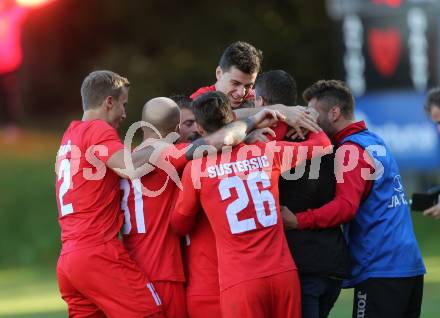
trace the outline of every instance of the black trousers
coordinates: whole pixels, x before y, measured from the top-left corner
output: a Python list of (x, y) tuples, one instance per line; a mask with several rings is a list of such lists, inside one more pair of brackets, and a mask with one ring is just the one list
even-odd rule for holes
[(415, 318), (420, 317), (423, 292), (423, 276), (415, 276), (417, 277), (399, 278), (371, 278), (355, 286), (354, 292), (353, 313), (352, 318)]

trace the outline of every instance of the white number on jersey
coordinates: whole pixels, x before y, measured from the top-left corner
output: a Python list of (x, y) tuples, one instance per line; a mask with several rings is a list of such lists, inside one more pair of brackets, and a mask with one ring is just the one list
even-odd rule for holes
[(58, 182), (62, 178), (63, 180), (60, 186), (59, 191), (59, 202), (61, 209), (61, 215), (64, 216), (73, 213), (73, 207), (72, 203), (66, 204), (64, 204), (63, 198), (69, 189), (71, 185), (71, 170), (70, 161), (66, 158), (62, 160), (61, 161), (59, 165), (58, 178)]
[[(135, 217), (137, 228), (137, 233), (146, 233), (145, 223), (143, 210), (142, 185), (140, 179), (133, 179), (132, 182), (132, 187), (134, 192), (135, 210)], [(131, 231), (131, 224), (130, 211), (128, 205), (128, 199), (130, 192), (130, 183), (125, 179), (120, 180), (120, 189), (123, 191), (123, 195), (121, 203), (121, 208), (124, 212), (125, 219), (124, 224), (122, 228), (122, 234), (128, 235)]]
[[(238, 220), (238, 214), (248, 206), (249, 202), (249, 198), (246, 189), (247, 184), (255, 209), (258, 222), (264, 227), (268, 227), (277, 224), (277, 213), (275, 200), (272, 194), (269, 190), (264, 190), (260, 192), (257, 185), (260, 182), (264, 189), (270, 188), (270, 180), (268, 175), (263, 171), (251, 172), (245, 181), (238, 176), (234, 176), (222, 180), (219, 185), (219, 190), (222, 200), (225, 200), (231, 197), (231, 189), (235, 188), (237, 195), (237, 199), (228, 205), (226, 212), (232, 235), (256, 229), (256, 225), (254, 217), (242, 220)], [(267, 216), (264, 202), (267, 202), (269, 209), (269, 213)]]

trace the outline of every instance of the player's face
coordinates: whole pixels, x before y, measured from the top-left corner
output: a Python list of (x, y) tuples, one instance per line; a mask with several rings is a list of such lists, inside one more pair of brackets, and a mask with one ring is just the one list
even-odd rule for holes
[(217, 91), (223, 92), (228, 98), (233, 108), (236, 108), (240, 106), (254, 84), (255, 80), (257, 76), (257, 72), (250, 74), (244, 73), (236, 68), (237, 67), (232, 66), (228, 71), (224, 71), (218, 66), (216, 72), (217, 81), (215, 85)]
[(430, 112), (430, 116), (432, 120), (433, 120), (437, 127), (438, 132), (440, 133), (440, 106), (434, 105), (431, 108)]
[(110, 123), (116, 130), (119, 126), (120, 122), (126, 118), (126, 114), (125, 109), (127, 105), (128, 101), (128, 88), (122, 88), (121, 94), (120, 95), (118, 99), (113, 99), (113, 106), (111, 110), (110, 117)]
[(335, 133), (335, 129), (332, 124), (332, 122), (330, 119), (330, 112), (328, 111), (328, 107), (325, 105), (320, 101), (315, 98), (313, 98), (308, 102), (308, 107), (315, 109), (318, 113), (319, 115), (317, 121), (318, 125), (322, 128), (327, 135), (331, 136)]
[(180, 115), (179, 132), (180, 136), (181, 134), (181, 140), (184, 142), (189, 142), (194, 140), (200, 137), (197, 128), (194, 115), (192, 111), (188, 109), (181, 109)]

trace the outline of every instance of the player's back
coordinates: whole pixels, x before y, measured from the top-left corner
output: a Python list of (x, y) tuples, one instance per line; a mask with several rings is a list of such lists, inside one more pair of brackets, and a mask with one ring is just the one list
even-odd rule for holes
[(253, 146), (241, 145), (233, 148), (230, 153), (230, 157), (218, 155), (194, 161), (193, 167), (201, 163), (206, 172), (201, 178), (199, 194), (201, 204), (212, 226), (215, 235), (219, 261), (219, 277), (221, 290), (247, 280), (264, 277), (291, 270), (296, 269), (288, 248), (284, 235), (282, 220), (279, 210), (278, 195), (278, 180), (280, 173), (280, 163), (278, 158), (265, 151), (266, 145), (261, 143)]
[(57, 175), (56, 184), (56, 191), (62, 240), (62, 254), (71, 251), (104, 243), (116, 236), (122, 223), (122, 214), (120, 208), (119, 176), (110, 169), (106, 169), (105, 162), (112, 155), (123, 148), (115, 129), (102, 120), (93, 120), (89, 121), (75, 121), (70, 124), (62, 139), (60, 148), (57, 155), (56, 170)]
[(210, 224), (204, 213), (200, 213), (197, 218), (196, 224), (192, 230), (185, 238), (184, 258), (186, 278), (187, 281), (186, 288), (187, 295), (194, 295), (198, 296), (202, 295), (219, 295), (220, 291), (219, 287), (218, 270), (218, 259), (216, 249), (215, 238)]
[[(185, 279), (183, 269), (180, 242), (180, 237), (175, 234), (169, 226), (171, 213), (178, 195), (179, 189), (176, 184), (170, 178), (166, 171), (157, 168), (152, 172), (134, 181), (121, 180), (121, 189), (123, 193), (121, 206), (124, 212), (125, 222), (122, 231), (124, 245), (131, 257), (152, 281), (167, 281), (184, 282)], [(177, 158), (170, 158), (165, 151), (166, 160), (175, 168), (177, 173), (181, 173), (187, 161), (183, 153)], [(181, 150), (188, 144), (179, 144), (176, 149)], [(174, 149), (171, 145), (170, 152)]]

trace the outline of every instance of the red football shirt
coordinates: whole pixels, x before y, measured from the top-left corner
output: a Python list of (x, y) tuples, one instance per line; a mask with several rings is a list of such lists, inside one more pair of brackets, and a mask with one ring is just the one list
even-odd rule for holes
[(238, 145), (229, 152), (191, 161), (185, 168), (182, 179), (183, 189), (176, 204), (175, 214), (188, 218), (195, 218), (201, 205), (212, 227), (215, 236), (219, 263), (219, 281), (221, 291), (243, 281), (272, 275), (286, 271), (296, 269), (286, 242), (279, 206), (278, 181), (281, 172), (289, 169), (297, 164), (298, 146), (307, 146), (303, 160), (312, 158), (312, 146), (330, 146), (330, 141), (323, 132), (310, 135), (308, 140), (302, 143), (281, 142), (258, 143), (254, 145)]
[(184, 252), (184, 262), (187, 282), (186, 289), (187, 295), (195, 296), (204, 295), (219, 295), (220, 291), (219, 285), (218, 268), (218, 260), (214, 234), (205, 213), (199, 213), (197, 219), (196, 223), (192, 231), (186, 237)]
[[(200, 88), (192, 94), (190, 96), (191, 99), (194, 100), (201, 95), (208, 92), (216, 91), (215, 85), (210, 85), (212, 86), (208, 86)], [(243, 98), (244, 101), (253, 100), (255, 99), (255, 94), (253, 89), (250, 89), (247, 95)]]
[[(121, 189), (123, 193), (121, 205), (125, 215), (125, 221), (122, 231), (124, 245), (131, 257), (151, 281), (172, 281), (181, 282), (185, 281), (182, 262), (180, 239), (169, 227), (171, 212), (175, 205), (179, 189), (175, 182), (170, 179), (166, 171), (157, 166), (155, 170), (139, 179), (131, 181), (121, 179)], [(164, 159), (168, 161), (175, 170), (177, 174), (181, 174), (187, 162), (184, 151), (188, 144), (179, 144), (163, 152)]]
[(63, 135), (60, 148), (57, 155), (56, 170), (56, 193), (59, 215), (59, 223), (61, 228), (62, 254), (82, 248), (94, 246), (104, 243), (117, 236), (123, 221), (123, 217), (120, 208), (119, 176), (110, 169), (106, 168), (105, 163), (114, 153), (122, 149), (123, 145), (120, 140), (115, 129), (103, 120), (93, 120), (89, 121), (73, 121)]

